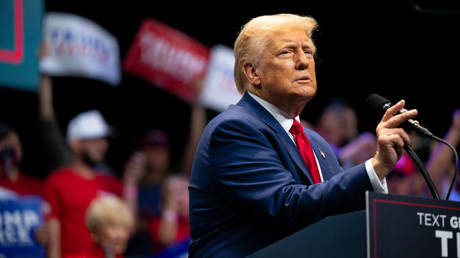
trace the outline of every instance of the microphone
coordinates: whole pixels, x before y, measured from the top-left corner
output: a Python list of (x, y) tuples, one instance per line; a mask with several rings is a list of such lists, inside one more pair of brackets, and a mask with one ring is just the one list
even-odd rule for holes
[[(423, 163), (412, 148), (408, 145), (404, 143), (404, 149), (406, 152), (412, 159), (422, 174), (427, 184), (430, 191), (435, 199), (440, 199), (438, 192), (430, 176)], [(367, 97), (366, 103), (368, 106), (379, 111), (380, 113), (384, 113), (387, 109), (391, 107), (392, 105), (391, 101), (377, 94), (372, 94)], [(410, 119), (400, 125), (405, 129), (413, 130), (425, 136), (434, 137), (432, 133), (425, 128), (419, 125), (417, 121)], [(407, 110), (403, 108), (398, 113), (402, 113), (407, 112)]]
[[(377, 94), (372, 94), (370, 95), (369, 95), (366, 101), (367, 106), (368, 106), (381, 112), (382, 114), (389, 108), (393, 105), (391, 101)], [(425, 136), (430, 137), (434, 136), (433, 135), (429, 130), (421, 126), (418, 121), (412, 119), (408, 119), (407, 121), (402, 124), (402, 128), (409, 130), (413, 130), (418, 133)], [(406, 112), (407, 110), (403, 108), (398, 113), (400, 114)]]

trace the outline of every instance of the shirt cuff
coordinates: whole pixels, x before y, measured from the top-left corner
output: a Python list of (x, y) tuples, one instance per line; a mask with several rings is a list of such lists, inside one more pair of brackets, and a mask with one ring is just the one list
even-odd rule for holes
[(381, 181), (376, 174), (371, 162), (370, 158), (369, 160), (366, 161), (365, 164), (366, 171), (369, 177), (371, 184), (373, 188), (374, 192), (387, 194), (388, 193), (388, 189), (386, 181), (386, 178), (383, 178)]

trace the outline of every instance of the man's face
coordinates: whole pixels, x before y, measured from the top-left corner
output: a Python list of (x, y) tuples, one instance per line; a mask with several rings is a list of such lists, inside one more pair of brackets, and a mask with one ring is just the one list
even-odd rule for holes
[(79, 147), (80, 145), (80, 155), (85, 156), (85, 158), (89, 158), (91, 162), (95, 164), (99, 163), (103, 161), (107, 151), (108, 147), (108, 142), (106, 138), (99, 138), (97, 139), (85, 139), (79, 140), (80, 142)]
[(22, 158), (22, 149), (20, 141), (18, 136), (16, 132), (12, 131), (0, 140), (0, 176), (7, 175), (17, 167), (18, 163)]
[(357, 119), (354, 110), (348, 107), (342, 107), (340, 108), (335, 108), (327, 109), (322, 115), (319, 124), (320, 128), (324, 131), (326, 140), (338, 146), (345, 144), (356, 136), (357, 128)]
[(281, 107), (289, 103), (301, 101), (307, 102), (315, 95), (317, 87), (316, 80), (314, 54), (314, 47), (313, 43), (302, 28), (289, 28), (269, 33), (268, 38), (268, 44), (265, 50), (262, 54), (260, 61), (256, 66), (256, 71), (260, 78), (261, 93), (261, 97), (278, 106)]
[(152, 144), (152, 145), (145, 147), (144, 151), (146, 155), (147, 161), (147, 167), (151, 170), (157, 172), (163, 171), (167, 169), (168, 168), (170, 155), (169, 150), (165, 147), (164, 147), (159, 144)]
[(14, 151), (15, 159), (19, 162), (22, 158), (22, 147), (17, 133), (13, 131), (9, 132), (7, 136), (0, 140), (0, 151), (3, 150), (10, 149)]

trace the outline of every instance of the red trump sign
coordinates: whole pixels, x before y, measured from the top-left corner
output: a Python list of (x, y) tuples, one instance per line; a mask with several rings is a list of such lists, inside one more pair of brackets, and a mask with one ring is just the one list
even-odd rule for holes
[(188, 102), (192, 102), (197, 98), (197, 94), (194, 88), (194, 82), (199, 78), (204, 75), (207, 66), (210, 51), (207, 47), (179, 31), (152, 19), (147, 19), (142, 24), (135, 38), (133, 43), (124, 60), (123, 65), (123, 71), (142, 77), (156, 86), (166, 90)]

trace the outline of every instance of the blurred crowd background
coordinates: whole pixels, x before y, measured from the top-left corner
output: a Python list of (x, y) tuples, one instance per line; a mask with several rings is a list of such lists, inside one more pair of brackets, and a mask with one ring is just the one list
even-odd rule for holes
[[(300, 2), (296, 3), (250, 3), (245, 2), (183, 3), (178, 2), (159, 4), (148, 1), (131, 2), (115, 1), (67, 1), (47, 0), (44, 4), (44, 12), (59, 12), (73, 14), (89, 19), (102, 27), (118, 40), (120, 61), (126, 57), (143, 21), (151, 18), (184, 33), (209, 48), (219, 44), (231, 48), (240, 27), (253, 17), (264, 14), (287, 12), (312, 16), (319, 22), (319, 29), (313, 37), (318, 50), (317, 61), (318, 93), (301, 115), (305, 125), (318, 131), (334, 148), (343, 166), (352, 166), (368, 159), (375, 151), (375, 128), (378, 116), (365, 107), (365, 98), (373, 92), (395, 101), (404, 98), (408, 107), (419, 109), (418, 121), (435, 134), (446, 139), (457, 147), (460, 140), (460, 115), (458, 97), (458, 75), (460, 55), (460, 6), (446, 1), (356, 1), (325, 3)], [(0, 142), (16, 150), (19, 171), (43, 183), (36, 192), (43, 196), (48, 194), (44, 183), (55, 171), (74, 163), (80, 148), (70, 146), (68, 123), (79, 114), (92, 110), (81, 118), (83, 128), (92, 118), (97, 126), (111, 129), (92, 129), (100, 132), (96, 138), (107, 140), (106, 150), (101, 150), (97, 168), (118, 180), (112, 192), (120, 198), (101, 200), (85, 207), (86, 225), (93, 236), (100, 234), (98, 225), (111, 215), (99, 211), (113, 209), (130, 215), (113, 217), (114, 224), (122, 225), (133, 235), (121, 236), (120, 252), (127, 257), (147, 256), (157, 254), (174, 244), (181, 244), (188, 236), (188, 205), (187, 186), (194, 149), (203, 128), (219, 111), (202, 105), (199, 101), (186, 101), (138, 76), (122, 71), (120, 83), (115, 87), (103, 81), (73, 76), (51, 76), (40, 73), (36, 91), (22, 91), (3, 84), (0, 88), (0, 121), (5, 122)], [(412, 134), (415, 151), (422, 157), (438, 186), (444, 192), (452, 169), (450, 152), (428, 140)], [(431, 198), (411, 159), (404, 156), (388, 179), (390, 193)], [(42, 226), (37, 237), (43, 246), (49, 246), (51, 229)], [(199, 93), (203, 86), (203, 78), (195, 78), (193, 88)], [(100, 245), (104, 244), (103, 236), (91, 238)], [(37, 58), (42, 58), (44, 49), (41, 44), (41, 52), (37, 48)], [(87, 139), (76, 132), (75, 140)]]
[[(277, 4), (259, 3), (254, 6), (245, 6), (243, 2), (230, 3), (222, 9), (201, 3), (165, 3), (163, 8), (146, 1), (140, 1), (135, 4), (113, 2), (85, 1), (77, 3), (48, 0), (45, 4), (46, 11), (73, 13), (87, 18), (99, 24), (118, 39), (120, 47), (120, 58), (125, 56), (141, 23), (145, 18), (152, 17), (184, 32), (209, 47), (219, 43), (231, 47), (241, 26), (252, 17), (267, 13), (290, 12), (314, 16), (321, 26), (315, 36), (320, 61), (317, 70), (319, 86), (318, 96), (307, 107), (301, 116), (314, 122), (328, 102), (338, 96), (344, 97), (355, 109), (360, 119), (359, 129), (373, 131), (376, 120), (374, 114), (368, 114), (364, 103), (367, 96), (374, 92), (394, 101), (403, 98), (407, 100), (408, 107), (419, 109), (419, 120), (438, 135), (443, 135), (450, 122), (450, 116), (456, 107), (457, 65), (460, 54), (458, 47), (460, 40), (457, 29), (460, 22), (457, 14), (432, 14), (415, 11), (412, 1), (383, 1), (371, 2), (365, 1), (332, 3), (296, 3), (291, 6), (281, 6)], [(123, 74), (121, 84), (115, 89), (103, 82), (78, 78), (55, 78), (54, 103), (61, 128), (65, 128), (69, 120), (79, 112), (95, 107), (102, 110), (107, 120), (119, 130), (122, 136), (117, 139), (108, 157), (120, 167), (134, 146), (132, 137), (148, 127), (164, 127), (168, 131), (187, 131), (189, 108), (188, 104), (137, 77)], [(35, 127), (37, 100), (35, 93), (11, 90), (7, 88), (1, 88), (0, 115), (17, 125), (18, 130), (23, 131), (25, 148), (32, 150), (24, 155), (35, 171), (40, 162), (38, 157), (29, 153), (37, 153), (36, 136), (31, 133)], [(420, 6), (430, 8), (458, 10), (452, 7), (450, 1), (421, 1)], [(179, 154), (187, 136), (179, 132), (172, 140), (172, 151)], [(178, 118), (165, 124), (159, 122), (168, 118), (168, 114), (154, 111), (162, 110), (166, 105), (174, 110)], [(45, 176), (46, 172), (40, 167), (40, 176)]]

